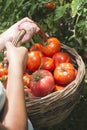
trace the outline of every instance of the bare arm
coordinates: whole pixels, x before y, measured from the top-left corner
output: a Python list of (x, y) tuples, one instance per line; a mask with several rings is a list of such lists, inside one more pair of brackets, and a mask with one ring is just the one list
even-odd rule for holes
[(24, 95), (23, 80), (22, 76), (23, 78), (23, 71), (24, 63), (26, 58), (26, 54), (27, 52), (25, 48), (23, 47), (19, 48), (15, 48), (12, 44), (8, 43), (7, 47), (5, 48), (7, 48), (7, 52), (9, 52), (8, 55), (9, 62), (8, 75), (7, 90), (6, 94), (7, 92), (7, 101), (4, 112), (3, 119), (3, 125), (7, 127), (10, 130), (27, 130), (27, 117), (25, 104)]

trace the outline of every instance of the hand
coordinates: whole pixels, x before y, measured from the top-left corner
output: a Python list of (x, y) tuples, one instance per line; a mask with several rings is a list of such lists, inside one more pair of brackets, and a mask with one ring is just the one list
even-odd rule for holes
[(3, 49), (5, 47), (5, 43), (8, 41), (12, 42), (14, 39), (18, 34), (21, 29), (24, 29), (26, 32), (21, 41), (21, 44), (28, 42), (30, 39), (31, 41), (32, 36), (37, 33), (38, 33), (39, 29), (40, 30), (38, 26), (34, 23), (34, 21), (26, 17), (27, 18), (24, 18), (13, 25), (3, 33), (2, 33), (0, 37), (2, 47), (1, 45), (0, 48), (1, 49)]
[(21, 68), (21, 66), (23, 70), (26, 66), (27, 58), (27, 54), (28, 50), (24, 47), (20, 47), (16, 48), (14, 45), (13, 46), (11, 42), (7, 42), (6, 45), (7, 52), (6, 50), (5, 55), (4, 62), (6, 65), (8, 61), (9, 65), (10, 65), (17, 69), (17, 68)]

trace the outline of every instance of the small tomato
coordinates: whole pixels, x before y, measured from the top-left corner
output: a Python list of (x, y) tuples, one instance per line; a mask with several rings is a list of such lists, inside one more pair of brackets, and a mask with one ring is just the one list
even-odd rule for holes
[(27, 73), (26, 72), (23, 76), (23, 81), (25, 86), (26, 85), (29, 89), (30, 81), (30, 75)]
[(0, 77), (1, 77), (8, 74), (8, 72), (7, 68), (3, 67), (1, 67), (0, 70)]
[(55, 91), (59, 91), (64, 89), (64, 86), (55, 85), (54, 90)]
[(56, 3), (54, 2), (49, 2), (45, 4), (45, 6), (47, 9), (52, 10), (56, 8)]
[(27, 63), (27, 67), (30, 72), (33, 72), (38, 69), (41, 63), (41, 52), (39, 51), (30, 51), (32, 52), (28, 52), (28, 58)]
[(30, 98), (35, 98), (35, 97), (31, 91), (31, 89), (29, 88), (25, 88), (24, 91), (26, 96), (28, 96)]

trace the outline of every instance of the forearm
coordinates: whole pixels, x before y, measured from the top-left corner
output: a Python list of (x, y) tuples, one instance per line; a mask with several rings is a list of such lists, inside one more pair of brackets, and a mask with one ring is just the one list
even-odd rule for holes
[(11, 127), (12, 129), (13, 130), (19, 130), (19, 129), (23, 130), (27, 130), (27, 119), (26, 110), (24, 98), (24, 91), (23, 84), (23, 80), (22, 76), (23, 76), (22, 68), (20, 66), (16, 68), (17, 67), (13, 67), (12, 64), (10, 67), (9, 65), (9, 70), (8, 72), (9, 74), (7, 86), (7, 101), (8, 101), (7, 103), (8, 107), (7, 105), (8, 110), (5, 116), (4, 125), (8, 127)]

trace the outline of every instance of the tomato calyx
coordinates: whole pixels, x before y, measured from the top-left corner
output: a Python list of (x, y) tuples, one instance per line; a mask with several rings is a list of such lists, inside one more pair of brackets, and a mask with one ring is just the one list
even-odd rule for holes
[(34, 76), (34, 81), (38, 81), (42, 78), (44, 77), (39, 73), (39, 72), (38, 70)]
[(48, 44), (48, 42), (46, 40), (44, 43), (43, 41), (43, 45), (45, 48)]
[[(57, 68), (60, 72), (64, 72), (67, 71), (67, 67), (62, 66), (61, 68)], [(75, 69), (68, 68), (70, 69), (68, 70), (72, 70), (75, 71)]]

